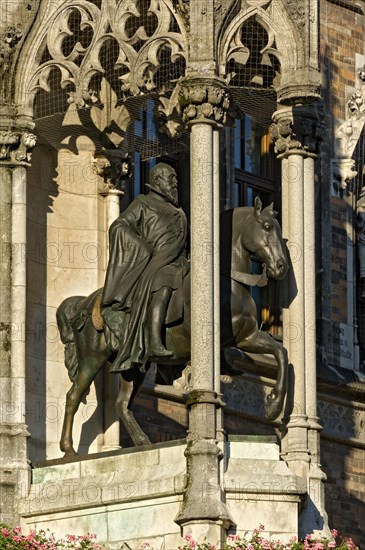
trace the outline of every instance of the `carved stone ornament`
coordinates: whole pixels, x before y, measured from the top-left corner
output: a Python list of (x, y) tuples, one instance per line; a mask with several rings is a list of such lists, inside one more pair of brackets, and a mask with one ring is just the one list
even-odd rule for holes
[(158, 110), (165, 121), (161, 130), (172, 138), (179, 137), (185, 124), (190, 124), (198, 122), (209, 122), (212, 124), (222, 126), (232, 123), (233, 119), (239, 117), (239, 112), (226, 87), (220, 80), (188, 79), (177, 84), (173, 92), (169, 98), (161, 95)]
[[(333, 168), (333, 184), (336, 189), (346, 189), (348, 182), (357, 175), (357, 171), (353, 170), (355, 162), (352, 158), (355, 149), (363, 129), (365, 121), (365, 102), (363, 90), (357, 90), (350, 98), (347, 103), (349, 111), (349, 117), (344, 123), (340, 125), (335, 134), (335, 149), (334, 154), (335, 158), (332, 162)], [(365, 67), (358, 70), (358, 77), (363, 83), (364, 89), (365, 75)]]
[(300, 151), (315, 154), (317, 151), (319, 142), (326, 136), (326, 126), (320, 121), (304, 115), (293, 122), (293, 118), (284, 118), (275, 123), (270, 126), (271, 137), (275, 145), (275, 152), (280, 155), (287, 155), (287, 154)]
[(31, 159), (31, 154), (30, 150), (36, 145), (36, 136), (28, 132), (19, 132), (10, 130), (8, 131), (0, 131), (0, 160), (17, 163), (29, 163)]
[(320, 400), (318, 402), (318, 413), (324, 429), (324, 433), (329, 434), (346, 439), (350, 436), (350, 437), (359, 441), (363, 442), (365, 437), (365, 433), (364, 410), (359, 408), (351, 408), (339, 404), (331, 403)]
[(357, 175), (357, 171), (353, 169), (355, 165), (355, 160), (346, 158), (344, 159), (334, 159), (332, 162), (332, 172), (334, 180), (333, 184), (336, 190), (342, 189), (346, 189), (349, 182)]
[(205, 83), (200, 81), (195, 82), (190, 82), (184, 83), (180, 86), (178, 102), (184, 123), (189, 123), (203, 121), (208, 121), (221, 125), (227, 124), (236, 114), (236, 110), (226, 88), (213, 82), (209, 83)]
[(123, 191), (125, 187), (125, 180), (131, 176), (131, 158), (126, 154), (121, 156), (119, 152), (110, 151), (105, 153), (105, 156), (98, 156), (93, 158), (93, 169), (94, 173), (100, 176), (104, 179), (104, 188), (100, 191), (101, 194), (106, 193), (111, 190), (118, 190)]
[[(120, 53), (114, 64), (115, 70), (115, 78), (120, 80), (120, 99), (141, 94), (152, 90), (171, 87), (171, 70), (176, 78), (180, 77), (179, 69), (185, 66), (185, 57), (187, 49), (186, 31), (183, 17), (175, 10), (171, 0), (151, 0), (147, 3), (136, 0), (119, 0), (115, 2), (102, 2), (100, 8), (93, 2), (86, 0), (79, 0), (75, 2), (65, 2), (43, 23), (42, 30), (45, 39), (34, 57), (39, 59), (45, 55), (48, 59), (35, 68), (27, 85), (27, 91), (33, 96), (39, 88), (49, 92), (51, 88), (51, 73), (56, 67), (60, 73), (60, 86), (67, 89), (69, 96), (68, 102), (73, 103), (79, 108), (91, 106), (99, 101), (99, 91), (90, 83), (105, 75), (105, 70), (102, 60), (105, 56), (105, 49)], [(158, 72), (158, 85), (154, 81)]]
[(285, 4), (288, 11), (290, 15), (291, 20), (295, 23), (298, 28), (301, 29), (305, 26), (306, 19), (305, 18), (306, 13), (305, 12), (304, 2), (300, 0), (286, 0)]
[(0, 34), (0, 78), (4, 77), (7, 73), (10, 68), (14, 49), (16, 45), (22, 37), (22, 30), (18, 27), (10, 27), (4, 32)]

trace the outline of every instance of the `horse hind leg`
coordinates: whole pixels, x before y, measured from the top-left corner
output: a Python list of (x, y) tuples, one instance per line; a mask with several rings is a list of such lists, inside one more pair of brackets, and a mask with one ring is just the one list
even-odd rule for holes
[(238, 344), (237, 347), (242, 350), (250, 353), (262, 353), (274, 355), (278, 366), (278, 373), (275, 385), (267, 397), (264, 408), (266, 416), (270, 420), (274, 420), (278, 418), (283, 409), (285, 396), (287, 391), (288, 369), (288, 357), (287, 352), (281, 343), (276, 341), (270, 334), (257, 330), (252, 335)]
[[(135, 418), (131, 409), (133, 402), (139, 391), (143, 383), (146, 373), (141, 373), (137, 366), (132, 370), (125, 371), (121, 375), (121, 381), (119, 394), (116, 403), (116, 407), (120, 418), (135, 446), (138, 446), (150, 444), (150, 440), (141, 428)], [(146, 364), (146, 372), (148, 369), (150, 364)]]
[(106, 361), (101, 361), (95, 358), (91, 359), (90, 357), (80, 360), (79, 363), (75, 379), (71, 387), (66, 396), (65, 414), (60, 442), (60, 450), (67, 456), (78, 455), (73, 446), (73, 440), (72, 436), (74, 419), (76, 413), (79, 407), (81, 401), (84, 395), (89, 388), (99, 370), (103, 367)]

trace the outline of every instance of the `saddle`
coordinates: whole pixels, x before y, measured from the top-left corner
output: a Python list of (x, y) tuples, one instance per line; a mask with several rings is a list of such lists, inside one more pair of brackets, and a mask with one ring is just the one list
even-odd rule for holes
[(99, 331), (103, 330), (104, 324), (103, 319), (101, 315), (101, 300), (102, 296), (103, 288), (100, 288), (84, 299), (81, 303), (78, 315), (73, 318), (72, 323), (73, 327), (79, 331), (83, 328), (88, 318), (91, 316), (92, 322), (95, 329)]

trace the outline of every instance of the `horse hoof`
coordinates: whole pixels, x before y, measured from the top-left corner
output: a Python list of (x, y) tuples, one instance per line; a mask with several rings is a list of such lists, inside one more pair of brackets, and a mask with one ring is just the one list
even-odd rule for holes
[(135, 442), (135, 444), (136, 446), (151, 445), (151, 443), (148, 437), (146, 435), (145, 437), (137, 439)]
[(267, 398), (264, 407), (266, 417), (270, 420), (275, 420), (279, 417), (281, 412), (282, 412), (283, 406), (283, 400), (277, 397), (274, 393), (270, 393)]
[(61, 451), (65, 452), (64, 453), (64, 458), (72, 456), (78, 456), (78, 454), (72, 446), (68, 448), (62, 447), (61, 446)]

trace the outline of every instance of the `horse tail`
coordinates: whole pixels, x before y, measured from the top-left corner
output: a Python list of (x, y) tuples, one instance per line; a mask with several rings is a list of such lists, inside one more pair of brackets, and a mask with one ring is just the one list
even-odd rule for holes
[(66, 299), (61, 303), (56, 312), (57, 325), (60, 333), (61, 340), (65, 347), (64, 352), (65, 365), (67, 369), (70, 380), (74, 383), (78, 369), (78, 362), (75, 338), (75, 334), (72, 326), (72, 322), (79, 310), (80, 303), (85, 300), (85, 297), (79, 296), (75, 296)]

